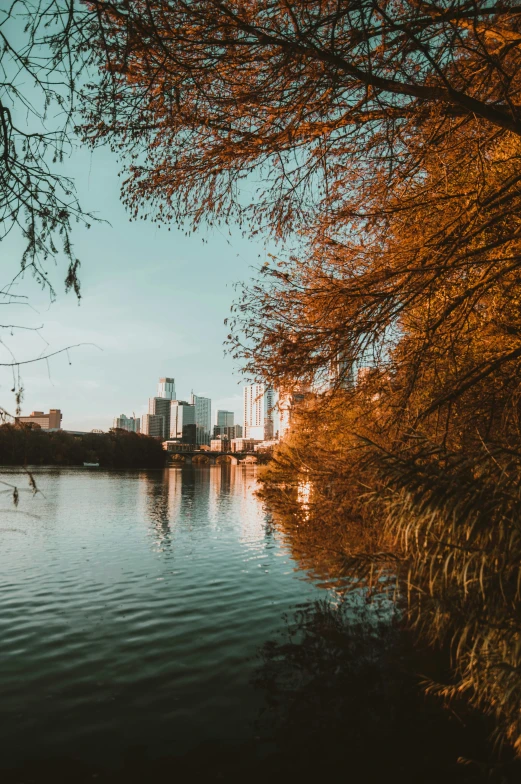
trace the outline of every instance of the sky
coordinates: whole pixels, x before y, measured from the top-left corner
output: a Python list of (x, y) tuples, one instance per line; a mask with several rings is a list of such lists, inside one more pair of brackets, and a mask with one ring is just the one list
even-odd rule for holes
[[(19, 362), (75, 344), (87, 343), (46, 361), (35, 362), (20, 368), (24, 392), (22, 412), (61, 408), (65, 430), (108, 429), (119, 414), (140, 416), (148, 411), (148, 398), (155, 395), (159, 376), (175, 377), (177, 397), (186, 400), (191, 392), (212, 398), (212, 422), (218, 408), (235, 411), (237, 423), (242, 423), (242, 384), (238, 363), (223, 353), (227, 329), (223, 324), (235, 295), (233, 282), (249, 279), (265, 257), (264, 243), (245, 240), (239, 230), (201, 230), (188, 236), (173, 226), (158, 226), (144, 221), (131, 222), (119, 199), (119, 165), (115, 155), (105, 148), (93, 151), (78, 145), (64, 165), (63, 172), (73, 177), (82, 207), (111, 223), (94, 223), (90, 229), (75, 226), (72, 237), (76, 254), (80, 259), (81, 301), (63, 290), (66, 264), (48, 269), (58, 296), (52, 304), (29, 274), (12, 291), (29, 296), (28, 305), (2, 307), (0, 322), (42, 328), (39, 332), (1, 330), (0, 362), (10, 362), (11, 351)], [(13, 234), (1, 243), (2, 271), (1, 288), (18, 271), (23, 245), (22, 238)], [(11, 412), (15, 408), (12, 370), (0, 366), (0, 405)]]

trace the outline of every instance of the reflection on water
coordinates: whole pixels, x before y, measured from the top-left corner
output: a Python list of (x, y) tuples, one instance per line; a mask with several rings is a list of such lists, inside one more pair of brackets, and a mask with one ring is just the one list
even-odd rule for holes
[(255, 468), (224, 466), (133, 472), (88, 471), (81, 469), (36, 469), (36, 480), (44, 495), (22, 498), (20, 511), (38, 514), (38, 518), (17, 515), (15, 527), (25, 534), (0, 531), (0, 730), (4, 763), (65, 753), (79, 758), (118, 761), (127, 747), (139, 742), (153, 755), (184, 752), (204, 741), (234, 742), (253, 738), (255, 718), (264, 699), (251, 683), (258, 651), (279, 626), (282, 614), (319, 597), (318, 589), (302, 580), (255, 495)]
[(351, 520), (346, 526), (346, 519), (341, 510), (335, 510), (336, 514), (324, 514), (324, 509), (314, 501), (312, 481), (301, 480), (293, 486), (270, 487), (269, 494), (261, 493), (274, 527), (285, 542), (292, 557), (306, 579), (323, 588), (342, 596), (353, 578), (352, 569), (347, 569), (347, 556), (356, 546), (358, 540), (363, 543), (363, 532), (358, 530), (355, 522)]
[(255, 469), (240, 468), (227, 464), (214, 468), (176, 469), (142, 475), (141, 490), (146, 496), (146, 517), (154, 527), (155, 544), (159, 547), (170, 544), (176, 525), (180, 524), (184, 527), (194, 521), (200, 529), (203, 524), (213, 531), (220, 530), (222, 523), (226, 524), (227, 515), (238, 513), (240, 517), (240, 541), (244, 544), (262, 539), (270, 525), (266, 515), (262, 511), (253, 491), (255, 483)]
[(305, 521), (309, 520), (309, 504), (311, 493), (312, 486), (310, 481), (301, 481), (298, 483), (297, 494), (297, 503), (300, 507), (301, 513)]
[[(479, 755), (483, 734), (463, 735), (461, 719), (452, 722), (424, 705), (413, 673), (430, 671), (399, 634), (385, 600), (368, 603), (362, 591), (343, 602), (330, 553), (338, 544), (303, 516), (267, 515), (255, 494), (255, 468), (224, 466), (132, 472), (37, 469), (36, 479), (45, 496), (23, 497), (20, 510), (39, 517), (20, 516), (0, 530), (0, 768), (35, 763), (1, 782), (84, 782), (200, 780), (271, 781), (332, 777), (342, 768), (352, 780), (378, 783), (397, 776), (402, 783), (478, 782), (474, 768), (457, 768), (457, 757)], [(88, 761), (94, 768), (68, 769), (62, 758)], [(123, 764), (121, 778), (113, 779), (106, 766)], [(43, 780), (44, 760), (58, 759)], [(300, 500), (306, 506), (310, 494), (304, 486)]]

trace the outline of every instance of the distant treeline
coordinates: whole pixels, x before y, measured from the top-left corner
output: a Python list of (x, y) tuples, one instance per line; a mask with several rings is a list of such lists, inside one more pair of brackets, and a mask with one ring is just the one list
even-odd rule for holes
[(101, 467), (116, 468), (151, 468), (162, 467), (165, 463), (165, 453), (160, 442), (150, 437), (121, 430), (117, 430), (104, 434), (87, 433), (80, 435), (75, 435), (61, 431), (54, 432), (5, 424), (0, 427), (0, 465), (53, 465), (66, 466), (81, 465), (85, 462), (99, 462)]

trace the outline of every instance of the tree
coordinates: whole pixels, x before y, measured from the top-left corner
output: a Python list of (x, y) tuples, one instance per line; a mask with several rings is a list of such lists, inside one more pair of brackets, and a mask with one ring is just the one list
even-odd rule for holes
[[(519, 320), (521, 73), (521, 11), (512, 3), (454, 0), (441, 3), (316, 0), (92, 0), (72, 9), (71, 51), (101, 73), (83, 93), (83, 134), (94, 145), (109, 142), (127, 162), (122, 194), (133, 215), (195, 226), (205, 222), (237, 220), (253, 234), (265, 230), (288, 245), (281, 257), (265, 265), (259, 280), (244, 291), (233, 320), (229, 340), (251, 375), (287, 387), (302, 381), (324, 384), (333, 365), (342, 369), (336, 383), (318, 397), (332, 422), (342, 404), (356, 414), (343, 424), (351, 440), (368, 446), (364, 475), (389, 516), (382, 535), (393, 533), (401, 543), (400, 555), (410, 575), (411, 615), (436, 632), (436, 639), (453, 637), (458, 680), (487, 710), (495, 710), (501, 731), (519, 748), (519, 613), (518, 566), (519, 406), (521, 345)], [(339, 443), (332, 449), (343, 470), (335, 474), (356, 476), (358, 452)], [(371, 367), (360, 383), (351, 384), (354, 369)], [(484, 496), (495, 486), (486, 516), (480, 512)], [(311, 460), (312, 479), (324, 477)], [(286, 460), (298, 467), (298, 448)], [(347, 489), (341, 482), (333, 506)], [(492, 644), (500, 654), (493, 660), (488, 654)]]
[[(13, 0), (0, 10), (0, 242), (12, 233), (20, 233), (25, 243), (18, 272), (0, 286), (0, 307), (8, 314), (15, 304), (29, 305), (27, 294), (20, 294), (19, 284), (29, 273), (53, 300), (56, 295), (55, 283), (48, 267), (64, 258), (66, 265), (64, 280), (66, 292), (71, 290), (80, 298), (79, 262), (72, 244), (71, 232), (74, 223), (90, 224), (93, 217), (83, 211), (75, 194), (74, 183), (62, 173), (60, 166), (77, 141), (74, 133), (75, 115), (78, 89), (85, 78), (85, 32), (92, 13), (74, 0)], [(24, 391), (20, 367), (31, 362), (44, 361), (75, 346), (54, 350), (50, 348), (43, 355), (39, 349), (31, 359), (20, 361), (9, 349), (8, 336), (18, 330), (40, 331), (41, 327), (33, 327), (4, 318), (0, 327), (0, 341), (9, 354), (8, 360), (0, 363), (1, 367), (12, 368), (14, 404), (0, 407), (0, 422), (11, 421), (20, 412)]]
[[(101, 85), (95, 85), (87, 130), (94, 142), (109, 139), (117, 149), (130, 156), (129, 176), (122, 191), (136, 214), (148, 201), (157, 207), (156, 217), (198, 223), (204, 218), (250, 217), (254, 231), (261, 225), (281, 236), (327, 214), (335, 221), (342, 210), (375, 205), (374, 184), (386, 176), (385, 190), (416, 175), (426, 142), (446, 138), (454, 127), (474, 123), (494, 133), (521, 131), (519, 108), (519, 11), (515, 6), (464, 2), (391, 4), (362, 0), (352, 3), (283, 0), (240, 3), (205, 0), (196, 4), (179, 0), (99, 0), (91, 4), (98, 14), (99, 29), (93, 39), (103, 74)], [(241, 180), (260, 169), (262, 176), (261, 191), (248, 204), (238, 191)]]
[[(100, 25), (94, 51), (105, 72), (87, 110), (85, 131), (93, 144), (108, 140), (130, 161), (122, 194), (135, 214), (191, 223), (238, 218), (252, 233), (265, 229), (295, 248), (263, 267), (259, 280), (245, 289), (232, 321), (230, 341), (251, 375), (288, 388), (299, 382), (325, 384), (333, 364), (343, 369), (335, 385), (320, 395), (323, 439), (304, 459), (298, 449), (299, 439), (309, 445), (305, 417), (296, 439), (278, 452), (274, 480), (304, 466), (321, 509), (356, 507), (344, 479), (361, 472), (383, 508), (382, 542), (394, 534), (400, 544), (393, 557), (403, 559), (412, 618), (437, 641), (453, 639), (456, 685), (485, 709), (495, 712), (499, 730), (519, 748), (519, 661), (518, 518), (521, 327), (519, 321), (520, 248), (521, 14), (512, 3), (422, 2), (266, 2), (96, 2)], [(353, 412), (336, 441), (326, 423), (338, 422), (338, 403)], [(249, 185), (260, 175), (262, 186), (249, 199), (240, 185)], [(370, 366), (360, 383), (351, 383), (354, 369)], [(369, 455), (361, 464), (355, 436)]]
[[(492, 274), (514, 273), (516, 263), (508, 244), (516, 235), (513, 216), (519, 207), (516, 168), (518, 159), (521, 17), (515, 6), (460, 2), (391, 4), (360, 1), (347, 6), (331, 2), (199, 2), (105, 1), (95, 2), (98, 27), (94, 37), (94, 58), (103, 69), (101, 82), (93, 86), (85, 130), (93, 145), (108, 140), (129, 162), (122, 193), (135, 216), (192, 222), (240, 219), (255, 233), (264, 228), (280, 238), (290, 238), (297, 250), (289, 259), (263, 268), (269, 285), (253, 287), (238, 307), (238, 318), (231, 339), (250, 372), (279, 383), (327, 376), (332, 361), (342, 355), (345, 367), (388, 354), (390, 337), (404, 328), (404, 308), (420, 303), (427, 286), (434, 292), (448, 264), (456, 276), (471, 245), (473, 254), (493, 225), (508, 262)], [(449, 309), (453, 325), (469, 305), (478, 301), (490, 278), (470, 284), (458, 305)], [(403, 251), (401, 233), (426, 215), (436, 215), (430, 238), (411, 230)], [(476, 377), (517, 356), (513, 347), (474, 370)], [(250, 184), (258, 174), (262, 185), (249, 202), (240, 182)], [(443, 193), (450, 167), (458, 167), (451, 194)], [(477, 263), (480, 270), (492, 262), (492, 247)], [(471, 370), (463, 385), (474, 383)], [(251, 344), (260, 329), (261, 341)]]
[[(60, 174), (57, 166), (73, 143), (75, 97), (84, 62), (81, 57), (82, 26), (76, 15), (76, 3), (72, 0), (15, 0), (0, 12), (0, 33), (2, 85), (0, 95), (0, 240), (17, 228), (26, 239), (26, 248), (21, 261), (21, 271), (30, 270), (39, 282), (54, 294), (54, 288), (45, 267), (48, 260), (56, 258), (61, 251), (69, 262), (64, 285), (79, 294), (78, 270), (80, 261), (75, 257), (71, 242), (71, 223), (76, 220), (88, 222), (90, 218), (82, 210), (74, 194), (74, 185), (70, 179)], [(5, 287), (1, 293), (6, 298), (15, 296)], [(57, 124), (51, 112), (58, 112), (59, 119)], [(56, 126), (48, 129), (49, 122)]]

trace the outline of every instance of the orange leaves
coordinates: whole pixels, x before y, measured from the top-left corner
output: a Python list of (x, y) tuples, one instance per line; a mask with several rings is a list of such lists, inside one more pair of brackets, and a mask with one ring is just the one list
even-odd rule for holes
[[(515, 43), (521, 30), (519, 17), (499, 8), (493, 20), (484, 0), (465, 7), (455, 1), (439, 9), (412, 2), (357, 0), (353, 3), (279, 0), (172, 2), (122, 0), (117, 6), (98, 0), (94, 42), (95, 55), (104, 68), (98, 90), (91, 95), (86, 133), (94, 143), (110, 139), (126, 157), (128, 168), (123, 197), (135, 216), (142, 214), (196, 228), (205, 222), (236, 221), (252, 234), (266, 232), (287, 245), (288, 263), (263, 276), (261, 285), (248, 291), (233, 332), (237, 348), (242, 344), (241, 330), (256, 337), (244, 362), (258, 374), (327, 378), (329, 363), (339, 354), (391, 367), (396, 374), (397, 406), (420, 415), (455, 390), (463, 378), (478, 379), (482, 362), (493, 362), (515, 350), (517, 325), (512, 294), (518, 284), (519, 193), (512, 177), (519, 163), (521, 52)], [(498, 46), (498, 31), (503, 31), (510, 44)], [(500, 319), (502, 302), (507, 326)]]

